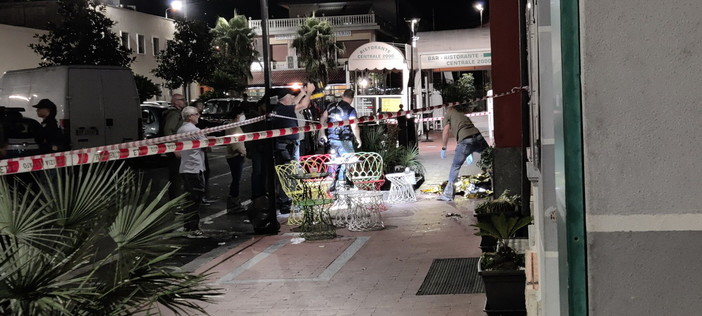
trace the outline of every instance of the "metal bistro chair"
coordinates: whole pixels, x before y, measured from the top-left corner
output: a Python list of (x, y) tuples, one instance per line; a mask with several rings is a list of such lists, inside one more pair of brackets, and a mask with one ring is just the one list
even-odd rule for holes
[(378, 153), (372, 152), (359, 152), (351, 154), (358, 158), (359, 162), (349, 166), (346, 171), (346, 175), (358, 190), (379, 191), (385, 181), (383, 178), (383, 159)]
[(292, 205), (288, 219), (287, 225), (297, 226), (301, 225), (303, 221), (303, 215), (299, 205), (303, 192), (303, 188), (299, 180), (290, 176), (302, 169), (298, 161), (292, 161), (286, 164), (276, 165), (275, 169), (282, 188), (286, 195), (292, 199)]
[[(331, 155), (327, 154), (316, 154), (314, 155), (300, 156), (300, 164), (303, 172), (312, 174), (317, 173), (325, 173), (329, 172), (331, 175), (331, 170), (329, 170), (329, 165), (325, 164), (327, 162), (331, 159)], [(329, 189), (331, 185), (333, 175), (328, 177), (324, 178), (304, 180), (305, 181), (312, 182), (319, 186), (320, 186), (321, 190), (317, 190), (314, 192), (324, 192), (326, 196), (321, 196), (316, 198), (330, 198)]]

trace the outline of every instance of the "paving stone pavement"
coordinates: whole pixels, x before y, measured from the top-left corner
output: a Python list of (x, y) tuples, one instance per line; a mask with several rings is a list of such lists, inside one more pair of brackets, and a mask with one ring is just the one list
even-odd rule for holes
[[(343, 228), (337, 230), (338, 237), (332, 240), (296, 242), (297, 236), (285, 224), (277, 236), (257, 236), (200, 267), (195, 271), (212, 273), (211, 282), (224, 291), (224, 295), (204, 307), (212, 315), (473, 315), (484, 315), (485, 294), (432, 295), (416, 295), (434, 259), (447, 258), (479, 257), (479, 236), (474, 236), (472, 209), (478, 201), (459, 198), (454, 202), (435, 201), (435, 194), (418, 193), (418, 202), (389, 205), (389, 209), (381, 213), (386, 228), (378, 231), (364, 232), (351, 232)], [(434, 142), (420, 143), (421, 158), (427, 169), (428, 177), (422, 188), (426, 188), (446, 180), (451, 156), (444, 160), (439, 159), (440, 136), (432, 134)], [(464, 167), (464, 174), (475, 171)], [(447, 216), (450, 212), (461, 216)], [(448, 147), (456, 146), (454, 141)]]

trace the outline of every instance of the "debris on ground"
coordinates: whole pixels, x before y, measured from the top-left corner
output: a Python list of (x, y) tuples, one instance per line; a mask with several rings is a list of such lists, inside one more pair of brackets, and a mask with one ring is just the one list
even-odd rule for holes
[(445, 217), (462, 217), (462, 215), (457, 213), (452, 213), (450, 212), (446, 214)]
[[(476, 199), (485, 198), (493, 194), (491, 180), (488, 173), (482, 173), (475, 175), (459, 176), (455, 183), (455, 189), (456, 195), (462, 195), (469, 199)], [(430, 193), (441, 194), (446, 186), (447, 182), (446, 180), (440, 185), (421, 190), (424, 193)]]

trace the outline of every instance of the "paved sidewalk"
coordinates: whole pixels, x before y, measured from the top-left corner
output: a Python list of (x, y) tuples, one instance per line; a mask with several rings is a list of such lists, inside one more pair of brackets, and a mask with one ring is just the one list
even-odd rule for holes
[[(366, 232), (351, 232), (343, 228), (337, 229), (338, 239), (297, 243), (297, 235), (290, 232), (290, 226), (283, 226), (281, 233), (275, 236), (258, 236), (227, 252), (198, 268), (198, 272), (206, 271), (213, 273), (211, 281), (224, 290), (225, 295), (216, 299), (216, 303), (205, 306), (211, 315), (483, 315), (484, 294), (435, 295), (416, 295), (434, 259), (445, 258), (479, 257), (479, 237), (473, 235), (474, 229), (469, 226), (473, 221), (472, 210), (477, 201), (460, 198), (450, 203), (435, 201), (436, 195), (419, 193), (417, 202), (390, 205), (382, 214), (385, 230)], [(445, 181), (452, 156), (444, 160), (439, 159), (440, 135), (431, 134), (434, 142), (420, 143), (421, 158), (427, 169), (428, 177), (422, 189)], [(464, 168), (464, 174), (475, 171)], [(446, 216), (450, 212), (461, 216)], [(450, 143), (449, 148), (453, 149), (456, 143)]]

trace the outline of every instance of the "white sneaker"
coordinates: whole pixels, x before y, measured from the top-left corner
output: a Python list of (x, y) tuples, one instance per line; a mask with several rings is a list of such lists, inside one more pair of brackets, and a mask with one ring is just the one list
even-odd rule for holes
[(442, 201), (453, 201), (453, 199), (446, 196), (442, 194), (443, 195), (440, 195), (437, 199), (437, 200)]

